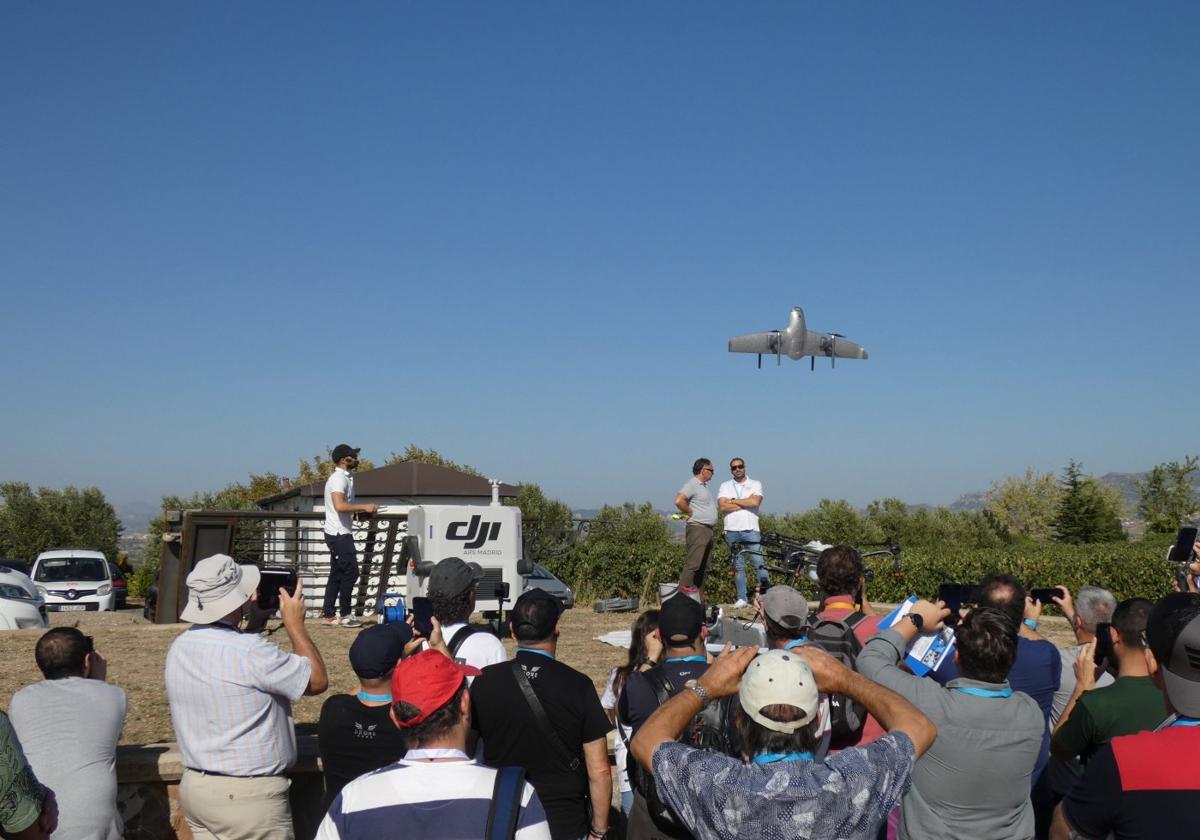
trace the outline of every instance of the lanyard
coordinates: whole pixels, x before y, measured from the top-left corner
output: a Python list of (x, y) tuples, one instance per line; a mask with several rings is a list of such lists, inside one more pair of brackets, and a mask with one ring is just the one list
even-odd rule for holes
[(808, 636), (804, 636), (797, 639), (790, 641), (785, 645), (784, 650), (789, 651), (808, 642)]
[(690, 655), (692, 656), (678, 657), (670, 657), (665, 660), (666, 663), (687, 662), (707, 662), (707, 657), (703, 655)]
[(854, 610), (856, 606), (852, 603), (846, 602), (830, 602), (825, 604), (825, 609), (828, 610), (835, 608), (844, 608)]
[(522, 647), (517, 647), (517, 653), (531, 653), (540, 655), (553, 660), (556, 657), (552, 653), (538, 649), (534, 649)]
[(371, 694), (364, 691), (360, 691), (355, 695), (359, 700), (367, 702), (386, 702), (390, 703), (393, 699), (391, 694)]
[(430, 748), (426, 749), (409, 749), (402, 760), (409, 761), (429, 761), (444, 758), (451, 758), (464, 760), (468, 760), (468, 756), (463, 751), (456, 749), (449, 749)]
[(1193, 727), (1200, 726), (1200, 719), (1180, 716), (1169, 726), (1174, 727), (1180, 726), (1189, 727)]
[(765, 753), (754, 756), (752, 762), (757, 765), (763, 765), (784, 762), (808, 760), (809, 761), (813, 760), (813, 753), (809, 752), (794, 752), (790, 753)]
[(1010, 688), (998, 689), (986, 689), (969, 686), (956, 686), (951, 690), (958, 691), (973, 696), (991, 698), (1006, 698), (1012, 695), (1014, 691)]

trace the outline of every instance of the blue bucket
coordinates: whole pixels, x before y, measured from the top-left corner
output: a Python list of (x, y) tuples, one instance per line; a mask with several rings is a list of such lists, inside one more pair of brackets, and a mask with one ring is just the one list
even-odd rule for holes
[(379, 623), (383, 624), (395, 622), (405, 622), (406, 612), (404, 598), (401, 593), (386, 593), (383, 597), (381, 606), (377, 608), (380, 618)]

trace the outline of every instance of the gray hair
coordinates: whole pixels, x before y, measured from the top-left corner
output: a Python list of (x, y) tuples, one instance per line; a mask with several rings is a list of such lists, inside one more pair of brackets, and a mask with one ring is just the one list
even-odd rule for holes
[(1117, 605), (1116, 599), (1112, 593), (1102, 588), (1093, 586), (1085, 586), (1080, 588), (1075, 598), (1074, 603), (1076, 613), (1084, 629), (1094, 634), (1097, 623), (1110, 622)]

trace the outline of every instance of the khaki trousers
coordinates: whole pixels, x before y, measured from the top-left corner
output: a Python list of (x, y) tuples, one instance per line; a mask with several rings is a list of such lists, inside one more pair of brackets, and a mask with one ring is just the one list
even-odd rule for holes
[(180, 804), (193, 837), (197, 840), (295, 840), (289, 801), (290, 780), (284, 776), (274, 776), (245, 778), (210, 775), (185, 768), (180, 787)]
[(695, 523), (687, 523), (685, 530), (685, 547), (686, 551), (685, 562), (680, 576), (679, 585), (684, 586), (702, 588), (709, 557), (713, 548), (714, 530), (712, 526)]

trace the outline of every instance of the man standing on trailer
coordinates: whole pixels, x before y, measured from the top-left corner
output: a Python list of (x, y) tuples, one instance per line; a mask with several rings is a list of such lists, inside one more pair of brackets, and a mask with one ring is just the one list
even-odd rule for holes
[[(359, 449), (343, 443), (336, 446), (331, 455), (336, 467), (326, 482), (324, 490), (325, 521), (324, 534), (331, 558), (331, 566), (324, 595), (322, 625), (329, 626), (362, 627), (361, 623), (351, 613), (351, 601), (353, 586), (358, 577), (358, 567), (353, 535), (352, 514), (359, 512), (375, 514), (379, 505), (372, 503), (357, 504), (353, 502), (354, 496), (352, 471), (357, 467)], [(340, 620), (335, 614), (335, 601), (340, 608)]]
[(679, 511), (687, 516), (685, 532), (686, 559), (680, 575), (679, 586), (682, 590), (694, 592), (702, 588), (706, 569), (713, 545), (713, 531), (717, 518), (717, 508), (711, 492), (707, 486), (713, 475), (712, 462), (706, 458), (699, 458), (694, 462), (692, 478), (685, 483), (675, 497), (675, 504)]
[(756, 574), (759, 587), (770, 584), (769, 578), (763, 567), (758, 511), (763, 499), (763, 489), (761, 483), (748, 477), (744, 458), (736, 457), (730, 461), (730, 468), (733, 478), (722, 483), (718, 492), (718, 510), (725, 514), (724, 525), (724, 537), (730, 547), (735, 576), (736, 601), (732, 607), (741, 609), (747, 606), (746, 557), (749, 556)]

